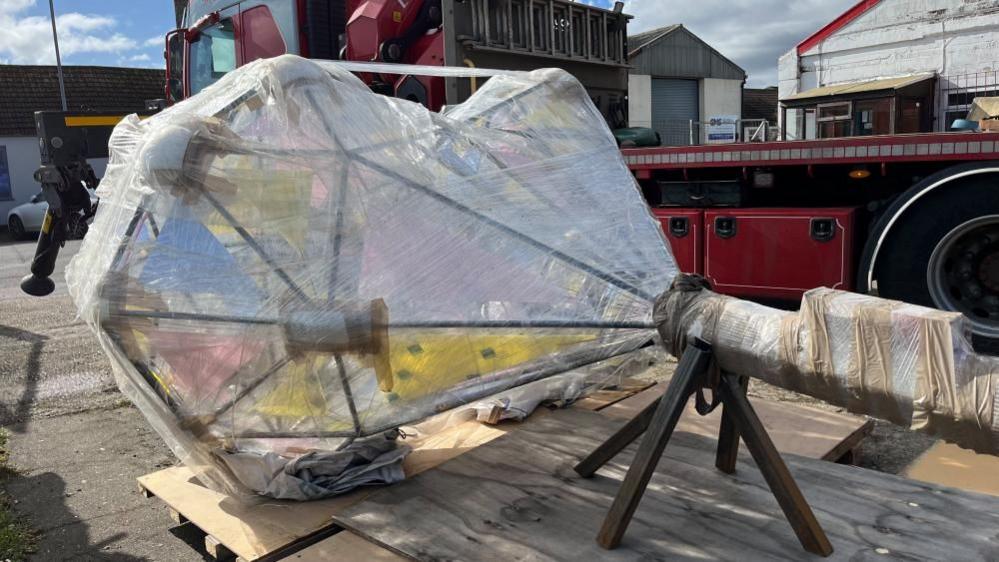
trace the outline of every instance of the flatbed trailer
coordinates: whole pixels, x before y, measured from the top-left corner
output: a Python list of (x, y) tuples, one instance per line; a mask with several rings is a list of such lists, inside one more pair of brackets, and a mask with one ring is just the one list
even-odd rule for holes
[(999, 336), (999, 133), (953, 132), (704, 146), (628, 148), (622, 151), (684, 269), (705, 275), (720, 292), (758, 299), (797, 300), (803, 291), (818, 286), (877, 293), (885, 297), (962, 312), (970, 318), (976, 337), (994, 340)]

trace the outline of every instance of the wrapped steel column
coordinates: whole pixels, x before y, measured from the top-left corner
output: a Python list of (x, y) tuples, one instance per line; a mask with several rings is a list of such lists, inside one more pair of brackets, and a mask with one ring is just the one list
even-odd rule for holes
[(679, 353), (688, 337), (699, 336), (713, 344), (719, 366), (731, 372), (749, 376), (847, 408), (851, 412), (873, 416), (940, 437), (983, 453), (999, 454), (999, 358), (975, 353), (970, 345), (965, 321), (962, 315), (874, 297), (822, 288), (806, 292), (799, 312), (787, 312), (713, 293), (687, 281), (658, 299), (655, 316), (666, 346)]

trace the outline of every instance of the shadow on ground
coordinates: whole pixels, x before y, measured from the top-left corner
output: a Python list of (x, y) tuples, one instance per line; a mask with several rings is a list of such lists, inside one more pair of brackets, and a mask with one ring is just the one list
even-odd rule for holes
[(15, 498), (22, 497), (27, 493), (33, 497), (31, 502), (19, 502), (16, 508), (18, 512), (28, 516), (31, 526), (41, 534), (38, 551), (33, 557), (39, 560), (107, 560), (120, 562), (137, 561), (147, 559), (114, 552), (114, 545), (128, 535), (124, 530), (91, 545), (87, 524), (79, 519), (66, 504), (67, 493), (71, 495), (63, 478), (52, 472), (44, 472), (31, 476), (17, 477), (7, 483), (8, 492)]
[(21, 433), (25, 431), (25, 424), (32, 405), (35, 399), (40, 372), (41, 357), (47, 336), (9, 326), (0, 325), (0, 338), (7, 338), (26, 343), (30, 346), (23, 368), (23, 380), (24, 388), (20, 397), (12, 408), (0, 403), (0, 424), (4, 424), (7, 429), (14, 432)]

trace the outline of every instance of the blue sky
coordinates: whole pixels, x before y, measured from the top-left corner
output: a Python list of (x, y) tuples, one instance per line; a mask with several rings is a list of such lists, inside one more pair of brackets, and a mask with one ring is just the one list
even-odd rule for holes
[[(851, 6), (856, 0), (674, 0), (625, 0), (625, 12), (636, 16), (629, 24), (629, 32), (635, 33), (680, 22), (748, 72), (750, 86), (776, 85), (777, 58)], [(61, 48), (64, 64), (162, 67), (162, 38), (165, 32), (174, 27), (172, 0), (55, 0)], [(47, 0), (0, 0), (0, 63), (17, 64), (54, 64)], [(612, 0), (587, 0), (594, 5), (609, 7)]]
[[(174, 27), (173, 0), (103, 0), (99, 2), (82, 0), (55, 0), (55, 5), (63, 64), (123, 66), (162, 67), (163, 34)], [(47, 0), (0, 0), (0, 62), (19, 64), (49, 64), (54, 62), (48, 4)]]

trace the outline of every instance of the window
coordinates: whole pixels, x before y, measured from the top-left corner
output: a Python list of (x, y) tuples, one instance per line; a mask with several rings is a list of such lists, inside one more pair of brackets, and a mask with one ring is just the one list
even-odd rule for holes
[(968, 111), (966, 110), (959, 110), (957, 111), (947, 111), (944, 118), (943, 128), (945, 131), (956, 130), (951, 127), (955, 121), (961, 119), (966, 119)]
[(886, 98), (868, 100), (859, 100), (854, 103), (854, 110), (855, 120), (854, 124), (856, 136), (883, 135), (891, 133), (891, 98)]
[(259, 5), (244, 11), (240, 14), (241, 34), (243, 45), (243, 64), (262, 58), (268, 58), (286, 53), (286, 46), (275, 21), (267, 5)]
[(816, 112), (814, 107), (806, 108), (790, 108), (786, 110), (784, 127), (786, 132), (785, 136), (785, 140), (812, 140), (816, 138)]
[(0, 145), (0, 201), (9, 200), (13, 200), (11, 181), (5, 146)]
[(835, 120), (840, 119), (846, 119), (850, 117), (851, 113), (851, 102), (843, 102), (841, 103), (821, 104), (817, 106), (818, 112), (818, 117), (819, 121)]
[(190, 77), (190, 94), (194, 95), (215, 82), (225, 74), (235, 69), (236, 65), (236, 47), (232, 19), (225, 19), (201, 32), (195, 41), (191, 42), (189, 51), (190, 63), (189, 69)]
[(836, 103), (822, 104), (816, 106), (819, 135), (819, 138), (832, 138), (850, 136), (852, 135), (851, 110), (851, 102), (840, 102)]

